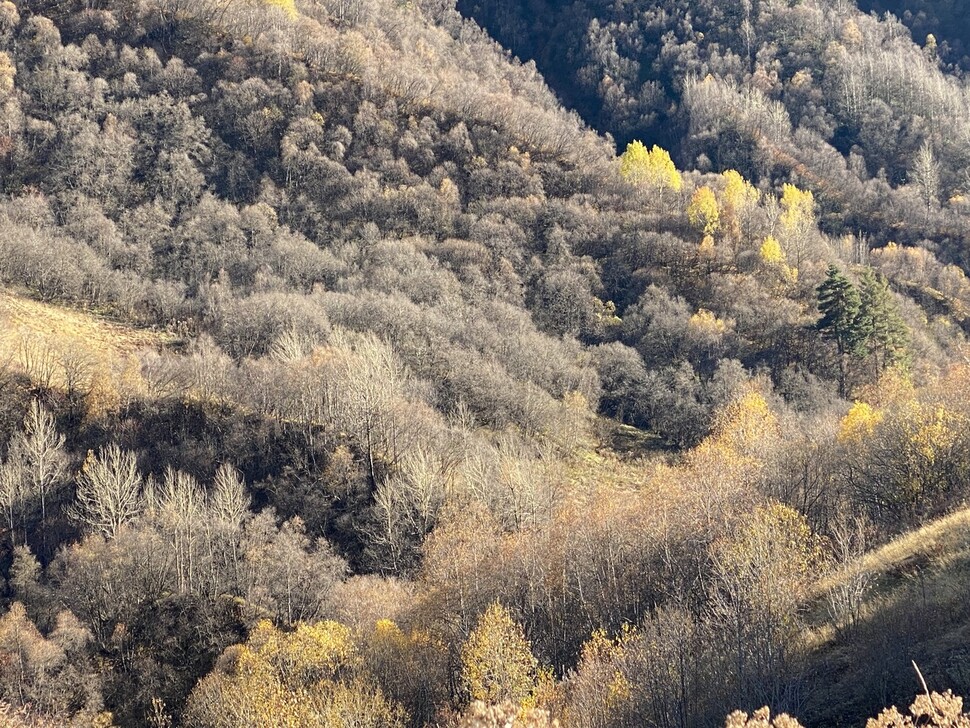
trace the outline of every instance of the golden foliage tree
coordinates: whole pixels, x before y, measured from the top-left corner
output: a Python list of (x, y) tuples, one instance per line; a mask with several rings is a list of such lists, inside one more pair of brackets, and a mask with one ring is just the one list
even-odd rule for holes
[(788, 230), (793, 230), (814, 222), (814, 212), (815, 204), (813, 192), (806, 190), (802, 190), (794, 185), (785, 183), (782, 190), (781, 205), (783, 211), (781, 217), (781, 223)]
[(713, 235), (720, 227), (720, 209), (714, 192), (708, 186), (702, 186), (694, 192), (687, 210), (688, 219), (691, 224), (701, 229), (704, 235)]
[(959, 367), (930, 388), (918, 390), (904, 371), (891, 367), (874, 383), (860, 389), (861, 401), (852, 406), (840, 424), (839, 439), (845, 448), (845, 472), (855, 498), (875, 522), (911, 522), (924, 516), (945, 512), (961, 494), (970, 471), (970, 438), (967, 428), (969, 414), (956, 393), (964, 391)]
[(774, 278), (776, 283), (783, 289), (788, 286), (797, 282), (799, 272), (797, 268), (788, 265), (786, 253), (778, 239), (772, 235), (768, 235), (764, 239), (759, 249), (759, 259), (764, 271), (769, 274), (769, 278)]
[(298, 18), (298, 12), (294, 0), (265, 0), (268, 5), (279, 8), (283, 11), (288, 18), (293, 19)]
[(190, 697), (187, 712), (188, 724), (218, 728), (267, 728), (279, 726), (321, 726), (327, 728), (390, 728), (404, 725), (406, 717), (402, 709), (385, 698), (359, 668), (359, 655), (349, 629), (335, 622), (326, 621), (311, 625), (300, 623), (293, 632), (283, 632), (266, 620), (257, 624), (246, 643), (229, 648), (223, 653), (214, 671), (200, 682)]
[(578, 666), (565, 679), (562, 689), (563, 706), (561, 717), (571, 728), (614, 728), (645, 725), (693, 725), (705, 723), (709, 703), (716, 703), (718, 699), (710, 700), (720, 689), (714, 687), (716, 658), (709, 651), (710, 636), (703, 625), (682, 608), (663, 606), (636, 628), (625, 625), (612, 637), (597, 629), (583, 646)]
[(758, 204), (761, 196), (760, 192), (737, 171), (730, 169), (721, 174), (725, 184), (723, 197), (724, 209), (734, 217)]
[(757, 508), (753, 514), (741, 523), (736, 534), (715, 544), (713, 555), (717, 577), (715, 608), (727, 639), (733, 650), (733, 669), (738, 700), (764, 699), (764, 692), (783, 680), (799, 631), (799, 607), (821, 563), (820, 541), (813, 533), (804, 516), (781, 503), (770, 503)]
[(404, 630), (390, 619), (383, 618), (376, 621), (372, 630), (363, 634), (360, 640), (361, 654), (367, 668), (390, 698), (405, 706), (413, 719), (423, 724), (432, 721), (437, 706), (445, 703), (449, 697), (447, 689), (449, 682), (448, 651), (443, 643), (426, 632), (418, 629)]
[(765, 451), (776, 441), (780, 434), (780, 425), (777, 418), (763, 393), (753, 384), (747, 384), (742, 390), (715, 418), (713, 441), (718, 445), (742, 457), (757, 459), (764, 459)]
[(863, 401), (856, 401), (840, 422), (838, 436), (840, 442), (852, 444), (859, 444), (872, 435), (876, 427), (884, 418), (884, 413)]
[(721, 203), (721, 221), (724, 234), (731, 242), (736, 255), (749, 229), (752, 216), (756, 210), (761, 199), (761, 193), (736, 170), (727, 170), (722, 175), (724, 186)]
[(495, 705), (509, 700), (518, 705), (528, 705), (536, 693), (539, 677), (539, 665), (521, 626), (515, 621), (505, 607), (496, 602), (489, 606), (461, 649), (461, 681), (465, 694), (471, 699)]
[(768, 265), (777, 265), (785, 262), (785, 255), (778, 240), (773, 236), (769, 235), (764, 240), (759, 250), (759, 256), (762, 262)]
[(803, 190), (791, 184), (784, 184), (780, 203), (782, 211), (779, 220), (785, 247), (795, 266), (799, 267), (813, 250), (817, 242), (818, 235), (816, 225), (814, 194), (808, 190)]
[(935, 501), (944, 497), (964, 483), (970, 470), (965, 453), (967, 445), (967, 417), (961, 413), (935, 402), (921, 402), (915, 399), (904, 403), (890, 411), (879, 428), (879, 437), (875, 438), (872, 449), (875, 468), (871, 473), (871, 479), (881, 493), (881, 505), (907, 513), (911, 518), (926, 509), (940, 507)]
[(626, 151), (620, 156), (620, 172), (622, 177), (634, 185), (657, 193), (658, 198), (662, 199), (665, 190), (681, 191), (683, 184), (681, 174), (676, 168), (668, 152), (655, 144), (649, 151), (641, 141), (634, 141), (628, 144)]
[(565, 716), (570, 724), (578, 726), (611, 725), (611, 720), (627, 713), (632, 697), (632, 686), (626, 674), (625, 663), (631, 642), (637, 638), (638, 632), (629, 627), (616, 637), (611, 637), (602, 629), (594, 631), (590, 638), (584, 643), (576, 673), (570, 678), (568, 692), (569, 698)]

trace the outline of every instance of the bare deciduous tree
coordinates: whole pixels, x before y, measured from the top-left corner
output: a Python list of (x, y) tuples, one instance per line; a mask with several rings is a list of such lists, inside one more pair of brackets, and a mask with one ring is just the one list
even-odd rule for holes
[(64, 447), (65, 437), (58, 433), (53, 415), (36, 400), (32, 400), (24, 421), (24, 432), (16, 437), (11, 447), (11, 451), (22, 459), (24, 471), (24, 483), (27, 497), (37, 497), (40, 502), (42, 527), (46, 530), (47, 520), (47, 507), (54, 491), (64, 483), (67, 470), (67, 455)]
[(940, 165), (936, 159), (931, 143), (924, 142), (915, 155), (909, 174), (909, 181), (916, 186), (921, 200), (925, 208), (927, 221), (933, 205), (938, 204), (941, 191), (941, 182)]
[(838, 576), (835, 586), (827, 594), (827, 605), (829, 615), (837, 630), (842, 630), (852, 626), (859, 618), (863, 602), (872, 585), (873, 577), (871, 573), (860, 566), (858, 562), (869, 546), (871, 525), (861, 518), (850, 518), (840, 514), (831, 530), (830, 540)]
[(24, 475), (21, 461), (15, 455), (0, 463), (0, 508), (3, 512), (5, 523), (9, 531), (11, 546), (16, 544), (15, 532), (15, 519), (23, 498), (23, 481)]
[(135, 455), (113, 444), (100, 451), (97, 455), (89, 454), (77, 478), (77, 501), (73, 510), (73, 517), (88, 528), (112, 539), (119, 529), (137, 515), (141, 508), (142, 477), (138, 470)]
[[(218, 560), (216, 555), (221, 554), (231, 573), (233, 580), (238, 582), (239, 577), (240, 547), (244, 526), (251, 514), (249, 510), (251, 500), (246, 491), (245, 484), (237, 470), (226, 463), (220, 466), (216, 474), (209, 502), (209, 517), (207, 521), (207, 532), (211, 567), (214, 571)], [(218, 574), (212, 573), (212, 584), (220, 580)]]
[(178, 590), (182, 593), (190, 592), (195, 587), (197, 559), (201, 544), (203, 528), (202, 521), (205, 512), (206, 498), (196, 479), (186, 473), (168, 468), (159, 490), (150, 496), (149, 507), (162, 530), (170, 539), (173, 550)]

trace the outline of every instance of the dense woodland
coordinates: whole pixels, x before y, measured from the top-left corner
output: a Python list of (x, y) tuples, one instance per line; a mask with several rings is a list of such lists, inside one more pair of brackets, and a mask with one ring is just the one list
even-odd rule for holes
[(903, 18), (864, 13), (847, 0), (630, 1), (626, 3), (408, 0), (6, 0), (0, 7), (0, 725), (20, 726), (553, 726), (588, 728), (722, 726), (822, 726), (968, 725), (958, 694), (970, 694), (970, 511), (970, 103), (956, 3), (924, 2)]

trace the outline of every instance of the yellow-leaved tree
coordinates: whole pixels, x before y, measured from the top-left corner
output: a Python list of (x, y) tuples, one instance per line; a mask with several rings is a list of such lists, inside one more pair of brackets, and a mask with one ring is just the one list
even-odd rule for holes
[(721, 174), (725, 184), (723, 197), (724, 203), (724, 210), (734, 216), (741, 214), (757, 205), (761, 196), (760, 192), (737, 171), (730, 168)]
[(808, 223), (814, 222), (814, 209), (815, 203), (813, 193), (807, 190), (801, 190), (796, 185), (785, 183), (783, 187), (783, 193), (781, 199), (781, 205), (782, 209), (781, 222), (785, 228), (791, 230)]
[(712, 440), (719, 445), (742, 457), (759, 460), (776, 444), (781, 432), (778, 420), (765, 397), (756, 384), (745, 384), (737, 396), (716, 417)]
[(770, 235), (764, 239), (759, 251), (759, 256), (762, 262), (767, 265), (777, 265), (785, 262), (785, 256), (778, 239)]
[(803, 261), (810, 256), (819, 242), (815, 214), (815, 202), (813, 193), (808, 190), (802, 190), (794, 185), (785, 183), (780, 203), (782, 211), (779, 220), (785, 247), (796, 268), (800, 267)]
[(384, 692), (392, 699), (404, 706), (416, 724), (424, 725), (432, 723), (437, 708), (447, 702), (450, 696), (448, 687), (450, 675), (447, 646), (426, 632), (419, 630), (404, 631), (392, 620), (384, 618), (376, 621), (373, 630), (363, 632), (360, 638), (361, 653), (367, 670), (378, 682)]
[(787, 257), (778, 239), (774, 236), (768, 235), (764, 240), (759, 250), (759, 257), (763, 270), (776, 280), (782, 287), (797, 282), (798, 276), (798, 269), (787, 264)]
[(730, 333), (735, 322), (717, 317), (714, 313), (701, 307), (687, 322), (687, 339), (695, 349), (705, 351), (708, 355), (719, 356), (723, 350), (725, 337)]
[(228, 648), (219, 659), (215, 668), (192, 692), (186, 710), (186, 725), (216, 728), (267, 728), (279, 726), (319, 726), (323, 728), (391, 728), (407, 724), (405, 710), (387, 699), (361, 669), (357, 648), (347, 627), (331, 620), (309, 625), (300, 622), (292, 632), (283, 631), (264, 620), (257, 624), (246, 643)]
[(281, 9), (290, 19), (294, 19), (299, 15), (295, 5), (295, 0), (266, 0), (267, 4)]
[(681, 190), (683, 184), (681, 175), (674, 164), (668, 152), (655, 144), (649, 151), (641, 141), (634, 141), (628, 144), (626, 151), (620, 156), (620, 173), (623, 178), (636, 186), (656, 193), (658, 204), (662, 202), (663, 193), (668, 189), (675, 191)]
[(704, 235), (713, 235), (720, 228), (720, 211), (716, 196), (711, 187), (703, 186), (695, 190), (687, 210), (688, 219), (692, 225), (701, 229)]
[(766, 467), (780, 452), (781, 426), (757, 380), (739, 385), (730, 401), (715, 413), (712, 433), (683, 457), (684, 473), (700, 484), (703, 495), (698, 495), (696, 514), (708, 529), (722, 528), (731, 508), (728, 504), (747, 498), (751, 488), (762, 479)]
[(837, 438), (843, 443), (858, 445), (871, 437), (876, 427), (884, 418), (884, 412), (874, 408), (868, 403), (863, 401), (856, 401), (840, 422)]
[(461, 681), (464, 692), (469, 699), (492, 705), (510, 702), (523, 707), (533, 707), (540, 691), (540, 683), (545, 679), (522, 628), (503, 605), (497, 602), (487, 608), (461, 649)]
[(940, 510), (970, 476), (970, 462), (965, 454), (968, 440), (968, 421), (964, 414), (934, 402), (921, 402), (914, 399), (893, 408), (880, 426), (871, 448), (875, 463), (869, 474), (877, 504), (895, 511), (905, 519), (915, 520), (924, 514)]
[(729, 241), (736, 256), (737, 255), (748, 231), (750, 220), (761, 198), (761, 193), (735, 170), (727, 170), (722, 175), (724, 186), (721, 208), (721, 221), (723, 233)]
[(613, 720), (630, 715), (633, 701), (633, 685), (627, 675), (630, 649), (640, 636), (637, 628), (627, 627), (618, 635), (612, 638), (602, 629), (596, 630), (584, 644), (576, 672), (570, 677), (567, 703), (563, 717), (569, 724), (584, 728), (595, 725), (611, 725)]
[(799, 609), (822, 563), (821, 543), (801, 514), (782, 503), (772, 502), (758, 507), (750, 517), (740, 523), (735, 535), (715, 543), (712, 555), (716, 570), (715, 608), (727, 649), (731, 650), (732, 679), (740, 702), (764, 701), (783, 681), (800, 632)]

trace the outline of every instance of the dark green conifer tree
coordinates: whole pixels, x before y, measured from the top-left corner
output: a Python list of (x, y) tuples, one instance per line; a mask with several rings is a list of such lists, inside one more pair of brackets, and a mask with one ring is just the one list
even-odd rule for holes
[(861, 299), (859, 292), (835, 265), (830, 265), (825, 280), (817, 288), (818, 311), (823, 315), (816, 325), (822, 336), (834, 342), (838, 353), (840, 396), (846, 396), (847, 360), (850, 356), (860, 356), (865, 354), (865, 337), (860, 319)]
[(858, 326), (865, 343), (866, 351), (872, 358), (877, 374), (892, 365), (904, 363), (907, 357), (908, 329), (899, 312), (898, 307), (885, 277), (868, 267), (860, 277), (860, 309)]

